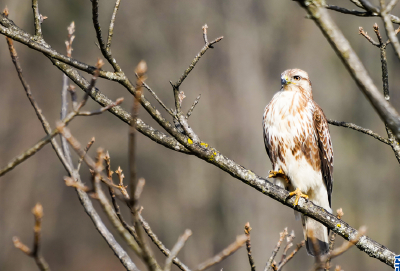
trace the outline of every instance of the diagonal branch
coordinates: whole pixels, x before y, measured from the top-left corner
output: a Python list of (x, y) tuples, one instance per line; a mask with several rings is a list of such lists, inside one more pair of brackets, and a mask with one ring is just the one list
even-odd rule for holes
[(369, 135), (374, 138), (388, 145), (391, 145), (391, 143), (389, 139), (381, 137), (381, 136), (369, 129), (364, 128), (354, 124), (353, 123), (343, 122), (338, 121), (329, 119), (328, 122), (328, 123), (332, 125), (344, 127), (352, 129), (363, 133)]
[[(139, 213), (139, 221), (140, 221), (143, 228), (149, 237), (152, 241), (159, 249), (165, 256), (170, 257), (171, 253), (158, 238), (151, 229), (149, 225), (143, 218)], [(175, 265), (183, 271), (190, 271), (190, 269), (185, 265), (176, 257), (172, 259), (172, 260)]]
[(237, 236), (236, 240), (226, 248), (223, 250), (218, 254), (202, 263), (197, 267), (196, 271), (201, 271), (207, 269), (212, 266), (220, 262), (227, 257), (231, 255), (244, 245), (246, 242), (247, 238), (246, 234), (242, 234), (244, 235)]
[(188, 238), (192, 235), (192, 231), (188, 229), (186, 229), (183, 235), (180, 236), (177, 242), (172, 249), (170, 253), (170, 254), (166, 260), (165, 264), (164, 271), (170, 271), (173, 261), (174, 257), (175, 259), (176, 257), (179, 252), (183, 247)]

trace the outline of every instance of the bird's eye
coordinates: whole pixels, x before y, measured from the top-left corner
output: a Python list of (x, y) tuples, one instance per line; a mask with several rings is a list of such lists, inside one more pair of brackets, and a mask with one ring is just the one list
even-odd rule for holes
[(301, 77), (297, 75), (293, 77), (295, 81), (299, 81), (301, 78)]

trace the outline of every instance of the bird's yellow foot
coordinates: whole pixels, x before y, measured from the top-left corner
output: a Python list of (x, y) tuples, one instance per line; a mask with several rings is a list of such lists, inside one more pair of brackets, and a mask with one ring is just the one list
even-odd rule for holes
[(270, 170), (269, 173), (270, 173), (268, 177), (268, 178), (272, 178), (281, 177), (285, 179), (287, 183), (289, 183), (289, 179), (282, 170), (280, 167), (278, 171), (276, 171)]
[(308, 199), (308, 195), (302, 193), (300, 189), (298, 188), (296, 188), (296, 190), (289, 193), (289, 197), (293, 197), (291, 196), (296, 195), (296, 200), (295, 198), (294, 206), (297, 206), (298, 204), (298, 200), (299, 202), (300, 197), (302, 197), (306, 199)]

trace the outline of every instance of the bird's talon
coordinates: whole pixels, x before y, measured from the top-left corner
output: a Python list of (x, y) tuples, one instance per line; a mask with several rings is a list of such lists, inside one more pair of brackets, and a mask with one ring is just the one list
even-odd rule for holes
[(278, 171), (276, 171), (270, 170), (269, 173), (270, 173), (268, 177), (268, 178), (272, 178), (281, 177), (286, 180), (287, 183), (289, 183), (289, 179), (280, 167)]
[(298, 188), (296, 188), (296, 190), (289, 193), (289, 197), (293, 197), (291, 196), (296, 195), (296, 200), (295, 198), (294, 206), (297, 206), (298, 204), (299, 199), (302, 197), (306, 199), (310, 198), (308, 196), (308, 195), (302, 193), (300, 189)]

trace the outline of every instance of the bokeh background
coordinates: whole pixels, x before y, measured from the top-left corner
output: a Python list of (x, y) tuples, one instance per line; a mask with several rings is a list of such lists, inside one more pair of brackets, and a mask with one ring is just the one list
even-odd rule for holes
[[(176, 81), (203, 45), (202, 26), (208, 23), (210, 40), (222, 35), (224, 39), (204, 56), (181, 87), (185, 93), (184, 108), (188, 109), (197, 95), (203, 96), (189, 121), (200, 138), (227, 156), (261, 176), (266, 176), (271, 167), (263, 145), (261, 121), (264, 107), (280, 87), (280, 73), (285, 69), (298, 67), (307, 70), (313, 83), (314, 98), (330, 119), (353, 122), (385, 136), (384, 126), (315, 24), (305, 16), (305, 11), (294, 1), (218, 0), (134, 0), (122, 2), (116, 22), (112, 51), (123, 70), (133, 79), (135, 66), (142, 59), (148, 63), (148, 83), (169, 106), (173, 107), (173, 94), (168, 80)], [(258, 192), (204, 161), (169, 150), (139, 134), (137, 148), (139, 175), (147, 180), (141, 203), (144, 207), (143, 215), (166, 246), (170, 248), (187, 227), (194, 232), (178, 257), (191, 268), (220, 251), (242, 233), (244, 224), (249, 221), (252, 227), (253, 253), (258, 270), (264, 267), (284, 227), (295, 230), (297, 243), (303, 239), (300, 223), (294, 219), (293, 211)], [(14, 248), (11, 237), (18, 236), (31, 247), (33, 236), (33, 216), (30, 211), (38, 201), (44, 206), (42, 252), (53, 270), (125, 270), (96, 230), (80, 204), (74, 189), (65, 186), (63, 179), (65, 172), (49, 144), (33, 157), (0, 179), (0, 270), (36, 270), (34, 260)], [(330, 126), (335, 156), (333, 200), (332, 209), (343, 208), (345, 221), (356, 228), (366, 224), (370, 237), (395, 252), (400, 253), (399, 182), (400, 170), (391, 148), (368, 136), (345, 128)], [(11, 61), (5, 39), (0, 44), (0, 162), (1, 168), (11, 159), (35, 143), (45, 134), (26, 97)], [(75, 20), (76, 28), (73, 56), (81, 61), (94, 65), (101, 54), (97, 47), (91, 17), (91, 4), (89, 0), (40, 0), (40, 12), (48, 17), (43, 26), (44, 39), (55, 49), (64, 53), (68, 25)], [(53, 125), (59, 119), (62, 73), (42, 54), (16, 43), (24, 73), (45, 115)], [(69, 127), (84, 145), (95, 135), (96, 142), (90, 153), (100, 146), (110, 151), (114, 169), (120, 166), (127, 171), (128, 126), (109, 113), (98, 116), (76, 118)], [(372, 24), (382, 25), (378, 18), (362, 18), (330, 12), (365, 64), (377, 85), (381, 88), (381, 77), (379, 51), (358, 34), (359, 25), (373, 35)], [(333, 262), (346, 270), (391, 270), (385, 265), (354, 248)], [(8, 6), (11, 19), (24, 30), (33, 34), (33, 19), (30, 0), (0, 0), (0, 8)], [(391, 102), (397, 109), (400, 105), (400, 91), (399, 62), (389, 45), (388, 50)], [(99, 79), (97, 86), (110, 98), (125, 97), (124, 107), (130, 111), (132, 98), (125, 89), (114, 83)], [(243, 248), (212, 270), (250, 270), (246, 253)], [(303, 250), (287, 265), (286, 270), (309, 270), (314, 260)], [(110, 0), (100, 2), (100, 20), (106, 33), (114, 2)], [(155, 128), (162, 129), (141, 109), (140, 117)], [(85, 183), (91, 183), (85, 165), (81, 170)], [(95, 109), (100, 106), (90, 100), (86, 109)], [(353, 8), (348, 1), (336, 1), (338, 5)], [(144, 271), (144, 265), (130, 252), (137, 265)], [(165, 258), (155, 249), (158, 260), (163, 263)], [(337, 238), (337, 245), (342, 244), (343, 238)], [(124, 243), (114, 230), (118, 242)], [(146, 93), (147, 97), (157, 106), (156, 102)], [(100, 214), (102, 209), (94, 202)], [(102, 216), (108, 226), (107, 218)]]

